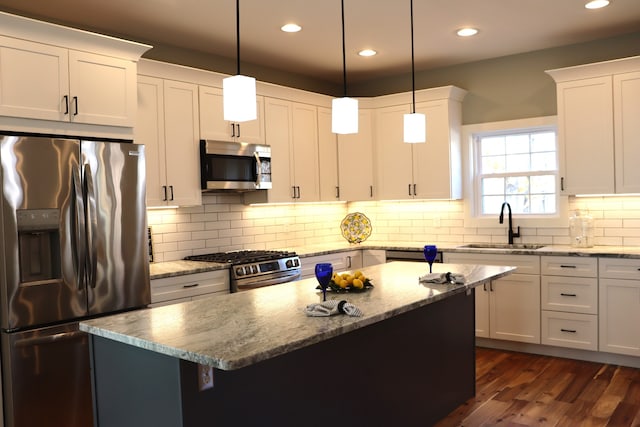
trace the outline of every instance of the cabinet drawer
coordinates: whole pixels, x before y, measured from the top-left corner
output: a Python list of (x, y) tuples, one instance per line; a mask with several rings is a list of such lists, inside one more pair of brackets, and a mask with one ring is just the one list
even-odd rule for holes
[(586, 277), (597, 277), (598, 273), (598, 265), (597, 258), (593, 257), (567, 256), (541, 256), (541, 273), (548, 275), (573, 276)]
[(541, 305), (543, 310), (549, 310), (569, 312), (589, 314), (597, 314), (597, 310), (598, 282), (596, 278), (571, 277), (555, 276), (541, 276)]
[(606, 278), (640, 280), (640, 259), (610, 258), (599, 258), (599, 277)]
[(542, 311), (541, 318), (542, 336), (541, 340), (542, 344), (596, 351), (598, 347), (597, 342), (597, 316), (595, 315)]
[(230, 289), (229, 271), (225, 269), (213, 271), (151, 280), (151, 301), (154, 303), (182, 298), (215, 293), (228, 293)]
[(484, 265), (511, 266), (518, 267), (515, 273), (524, 274), (540, 274), (540, 257), (535, 255), (523, 255), (501, 254), (492, 255), (488, 254), (462, 253), (449, 252), (443, 254), (443, 259), (445, 263), (469, 264)]

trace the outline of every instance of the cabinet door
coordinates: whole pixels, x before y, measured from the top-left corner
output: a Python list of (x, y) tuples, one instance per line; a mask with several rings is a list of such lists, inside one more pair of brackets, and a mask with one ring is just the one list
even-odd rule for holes
[(640, 193), (640, 169), (637, 164), (640, 157), (640, 114), (640, 72), (614, 75), (613, 85), (614, 95), (614, 114), (615, 154), (616, 158), (615, 165), (616, 179), (615, 184), (617, 193)]
[(69, 91), (68, 50), (56, 47), (0, 36), (0, 115), (47, 120), (64, 121), (69, 121), (68, 106), (67, 102)]
[(197, 85), (174, 81), (164, 80), (165, 137), (167, 165), (168, 205), (198, 205), (202, 203), (200, 181), (198, 122), (198, 89)]
[(475, 288), (475, 335), (479, 337), (490, 338), (490, 327), (489, 304), (489, 296), (490, 284), (486, 284)]
[(362, 201), (373, 200), (374, 165), (373, 134), (373, 111), (368, 109), (359, 109), (359, 129), (358, 134), (338, 135), (338, 172), (340, 192), (340, 199), (347, 201)]
[(557, 85), (558, 107), (558, 125), (559, 139), (564, 166), (562, 185), (565, 194), (601, 194), (614, 193), (614, 150), (612, 78), (608, 76), (560, 83)]
[(70, 50), (69, 55), (69, 75), (71, 100), (70, 105), (71, 121), (79, 123), (134, 127), (137, 105), (136, 96), (136, 67), (133, 61), (104, 56), (90, 53)]
[(224, 120), (223, 99), (223, 92), (221, 88), (205, 86), (199, 86), (200, 139), (207, 139), (229, 141), (237, 141), (260, 144), (265, 144), (264, 119), (264, 102), (263, 97), (257, 96), (257, 120), (239, 123), (235, 123)]
[(145, 145), (146, 177), (147, 207), (164, 206), (168, 203), (165, 199), (166, 173), (164, 120), (164, 85), (162, 79), (145, 76), (138, 76), (138, 108), (136, 125), (134, 131), (134, 142)]
[(294, 173), (293, 178), (293, 183), (296, 187), (297, 197), (296, 201), (307, 202), (320, 201), (318, 151), (317, 107), (307, 104), (293, 103), (292, 116), (292, 137), (293, 169)]
[(506, 277), (492, 281), (491, 285), (493, 289), (490, 293), (490, 337), (492, 338), (540, 344), (540, 275), (513, 274)]
[(452, 108), (453, 115), (449, 114), (449, 100), (439, 100), (416, 104), (416, 112), (426, 114), (426, 144), (412, 144), (413, 156), (413, 181), (416, 185), (416, 197), (421, 198), (450, 199), (458, 199), (462, 197), (462, 182), (460, 138), (459, 132), (454, 129), (459, 129), (460, 121), (459, 117), (453, 117), (456, 110)]
[(389, 199), (395, 200), (412, 198), (413, 194), (412, 161), (412, 144), (403, 143), (403, 115), (410, 112), (409, 105), (398, 106), (381, 108), (376, 111), (375, 127), (376, 131), (376, 186), (377, 198), (382, 200)]
[(636, 280), (608, 279), (601, 278), (599, 282), (599, 350), (612, 353), (640, 356), (640, 281)]
[[(292, 163), (290, 156), (290, 146), (292, 138), (292, 106), (290, 102), (271, 98), (265, 98), (265, 131), (267, 144), (271, 146), (272, 162), (272, 189), (266, 191), (268, 195), (268, 202), (289, 202), (293, 201), (292, 179), (291, 173)], [(253, 194), (246, 194), (245, 200), (249, 199)]]
[(338, 175), (338, 139), (331, 129), (332, 114), (329, 108), (318, 107), (318, 142), (319, 164), (320, 186), (320, 201), (334, 201), (339, 200)]

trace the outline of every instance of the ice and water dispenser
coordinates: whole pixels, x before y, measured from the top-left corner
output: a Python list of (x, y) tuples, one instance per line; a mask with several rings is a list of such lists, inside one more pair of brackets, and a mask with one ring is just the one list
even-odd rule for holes
[(594, 225), (593, 218), (588, 211), (575, 210), (569, 217), (569, 230), (571, 245), (573, 247), (582, 247), (586, 248), (593, 247), (594, 235)]
[(60, 239), (59, 220), (60, 213), (58, 209), (24, 209), (16, 211), (19, 243), (20, 283), (55, 281), (59, 281), (61, 277)]

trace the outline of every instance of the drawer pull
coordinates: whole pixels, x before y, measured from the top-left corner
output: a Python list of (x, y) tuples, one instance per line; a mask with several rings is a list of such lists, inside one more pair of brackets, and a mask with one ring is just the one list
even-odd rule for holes
[(191, 288), (199, 286), (199, 283), (195, 283), (193, 284), (187, 284), (183, 285), (183, 288)]
[(575, 297), (578, 295), (574, 294), (562, 293), (559, 295), (564, 296), (571, 297)]
[(574, 269), (578, 267), (575, 265), (560, 265), (561, 268), (572, 268)]
[(578, 331), (574, 330), (561, 328), (562, 333), (563, 332), (571, 333), (575, 333)]

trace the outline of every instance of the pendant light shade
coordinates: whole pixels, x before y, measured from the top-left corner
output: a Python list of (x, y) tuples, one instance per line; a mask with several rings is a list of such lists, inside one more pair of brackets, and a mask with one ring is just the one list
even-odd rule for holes
[(338, 134), (353, 134), (358, 133), (358, 100), (352, 98), (344, 97), (342, 98), (334, 98), (332, 101), (332, 132)]
[(409, 114), (404, 114), (404, 143), (422, 143), (426, 142), (426, 115), (419, 113), (413, 113)]
[(412, 75), (412, 114), (404, 114), (404, 143), (426, 143), (426, 118), (424, 114), (416, 113), (415, 96), (415, 76), (414, 53), (414, 41), (413, 18), (413, 0), (410, 0), (411, 34), (411, 53)]
[(244, 76), (240, 74), (240, 25), (239, 0), (236, 0), (236, 27), (237, 49), (237, 75), (229, 77), (223, 79), (223, 112), (224, 120), (236, 122), (243, 122), (257, 119), (256, 78)]
[(342, 34), (343, 77), (344, 97), (340, 98), (336, 98), (332, 100), (332, 132), (338, 134), (353, 134), (358, 133), (358, 100), (347, 97), (346, 68), (345, 32), (344, 17), (344, 0), (341, 0)]
[(256, 88), (256, 78), (240, 75), (223, 78), (223, 98), (224, 120), (238, 122), (248, 121), (257, 119)]

